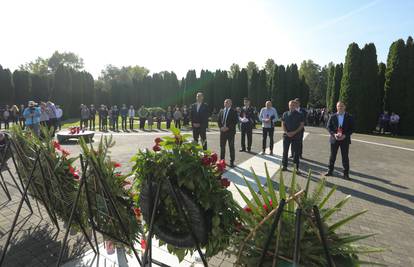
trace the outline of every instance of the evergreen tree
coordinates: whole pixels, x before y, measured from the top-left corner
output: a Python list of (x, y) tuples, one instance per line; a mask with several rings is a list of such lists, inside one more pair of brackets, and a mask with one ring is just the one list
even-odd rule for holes
[[(269, 100), (271, 99), (270, 94), (271, 91), (268, 90), (268, 77), (266, 76), (272, 76), (272, 74), (268, 75), (266, 70), (264, 69), (263, 69), (259, 71), (259, 77), (258, 90), (257, 97), (252, 104), (258, 108), (258, 109), (263, 106), (264, 106), (265, 101)], [(276, 64), (273, 68), (273, 74), (274, 72), (277, 67)]]
[(12, 82), (12, 75), (9, 69), (3, 69), (0, 65), (0, 105), (4, 105), (8, 104), (9, 105), (14, 104), (14, 88)]
[(332, 112), (336, 112), (336, 103), (338, 102), (340, 93), (341, 82), (343, 74), (343, 65), (341, 64), (337, 64), (335, 67), (331, 91), (330, 99), (329, 101), (330, 105), (330, 109)]
[(253, 102), (257, 103), (260, 88), (259, 87), (259, 74), (257, 70), (253, 70), (249, 82), (248, 93), (247, 97)]
[[(39, 103), (40, 101), (44, 101), (49, 99), (49, 80), (48, 76), (36, 74), (32, 74), (30, 75), (31, 83), (31, 90), (32, 100), (33, 100)], [(26, 99), (25, 106), (28, 99)]]
[(275, 68), (272, 81), (272, 101), (274, 106), (275, 106), (279, 113), (281, 113), (287, 110), (288, 108), (288, 97), (286, 83), (286, 71), (284, 66), (283, 65), (279, 65)]
[(334, 65), (330, 65), (328, 68), (328, 76), (326, 92), (326, 106), (328, 110), (334, 112), (336, 108), (334, 107), (333, 106), (332, 100), (332, 96), (334, 92), (334, 87), (335, 77), (334, 79), (335, 73), (335, 67)]
[(54, 75), (54, 80), (53, 89), (52, 95), (55, 103), (61, 105), (64, 110), (67, 111), (67, 116), (79, 117), (79, 106), (78, 109), (71, 108), (72, 100), (72, 81), (71, 72), (69, 68), (62, 65), (59, 65)]
[(187, 73), (185, 80), (184, 86), (183, 97), (183, 104), (190, 105), (194, 100), (195, 95), (199, 89), (198, 86), (197, 82), (197, 78), (195, 70), (189, 70)]
[(28, 99), (30, 96), (30, 76), (29, 72), (25, 71), (14, 70), (13, 75), (13, 81), (15, 92), (15, 104), (19, 105), (23, 104), (27, 104)]
[(347, 106), (347, 110), (350, 114), (354, 115), (355, 120), (359, 119), (357, 115), (358, 98), (358, 92), (360, 88), (361, 84), (361, 51), (356, 43), (352, 43), (348, 47), (343, 70), (343, 74), (341, 82), (340, 96), (340, 100), (344, 101)]
[(380, 95), (381, 100), (381, 104), (377, 109), (378, 114), (379, 114), (383, 111), (384, 107), (384, 98), (385, 90), (384, 92), (385, 78), (386, 66), (385, 64), (381, 62), (378, 66), (378, 91)]
[(414, 135), (414, 44), (413, 39), (410, 35), (406, 43), (407, 57), (407, 70), (406, 75), (407, 79), (406, 86), (406, 97), (404, 102), (405, 116), (401, 122), (401, 133), (407, 135)]
[(235, 96), (232, 96), (232, 99), (234, 107), (239, 106), (241, 106), (243, 102), (243, 98), (247, 96), (248, 96), (248, 74), (246, 69), (244, 68), (240, 71), (240, 75), (238, 77), (238, 87), (239, 85), (237, 92)]

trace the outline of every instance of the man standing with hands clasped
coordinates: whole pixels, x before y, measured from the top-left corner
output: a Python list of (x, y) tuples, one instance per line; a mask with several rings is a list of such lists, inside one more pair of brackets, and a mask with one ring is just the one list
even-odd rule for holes
[(353, 119), (351, 115), (345, 112), (346, 106), (342, 101), (338, 101), (336, 107), (337, 109), (337, 113), (331, 115), (328, 121), (327, 125), (327, 129), (330, 134), (330, 147), (331, 149), (329, 163), (329, 169), (325, 176), (332, 176), (336, 159), (337, 152), (339, 147), (341, 148), (342, 162), (344, 170), (343, 175), (344, 179), (350, 180), (349, 175), (349, 146), (351, 143), (351, 136), (353, 132), (354, 124)]
[(208, 124), (209, 112), (207, 104), (203, 102), (204, 98), (203, 93), (198, 92), (196, 96), (196, 103), (192, 104), (190, 108), (190, 119), (192, 124), (193, 136), (194, 141), (198, 143), (199, 137), (201, 137), (201, 142), (204, 150), (207, 150), (206, 129), (208, 128)]
[(254, 126), (255, 122), (254, 115), (254, 110), (251, 106), (250, 104), (250, 100), (248, 98), (244, 98), (244, 106), (241, 110), (239, 119), (241, 124), (241, 148), (240, 152), (245, 152), (246, 150), (245, 138), (247, 134), (247, 150), (250, 154), (251, 150), (252, 142), (252, 130)]
[(293, 99), (289, 103), (289, 110), (284, 113), (281, 119), (282, 121), (282, 128), (284, 133), (283, 136), (283, 155), (282, 164), (283, 166), (282, 171), (287, 171), (288, 159), (288, 153), (290, 145), (294, 156), (293, 161), (296, 166), (296, 173), (300, 175), (299, 166), (299, 154), (298, 152), (300, 139), (302, 135), (302, 130), (304, 127), (304, 122), (305, 120), (303, 114), (296, 110), (297, 104)]
[(236, 126), (238, 122), (238, 116), (236, 111), (232, 107), (232, 103), (231, 99), (226, 99), (224, 102), (224, 108), (219, 112), (218, 119), (218, 125), (220, 129), (220, 158), (225, 160), (225, 151), (226, 143), (229, 142), (230, 158), (230, 167), (234, 168), (235, 152), (234, 142), (236, 131)]

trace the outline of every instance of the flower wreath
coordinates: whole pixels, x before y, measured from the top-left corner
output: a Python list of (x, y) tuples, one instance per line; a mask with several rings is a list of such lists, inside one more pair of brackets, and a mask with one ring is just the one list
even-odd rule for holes
[[(188, 135), (181, 135), (177, 129), (173, 129), (173, 137), (156, 138), (152, 151), (148, 150), (138, 152), (132, 159), (135, 163), (133, 170), (135, 174), (133, 189), (138, 193), (134, 199), (136, 207), (140, 207), (145, 221), (149, 223), (150, 213), (150, 207), (153, 203), (153, 199), (148, 196), (148, 188), (155, 189), (158, 182), (162, 182), (160, 194), (160, 202), (157, 208), (157, 213), (154, 225), (154, 233), (162, 245), (166, 243), (169, 252), (176, 255), (181, 261), (188, 252), (192, 254), (195, 250), (195, 245), (190, 235), (190, 228), (195, 229), (195, 234), (204, 248), (208, 258), (229, 247), (230, 239), (240, 221), (239, 217), (240, 209), (237, 203), (233, 200), (231, 192), (225, 189), (231, 184), (226, 178), (222, 178), (222, 174), (225, 169), (225, 164), (224, 160), (217, 161), (217, 154), (202, 150), (202, 146), (187, 140)], [(167, 178), (171, 182), (176, 192), (181, 195), (191, 226), (187, 225), (177, 208)]]

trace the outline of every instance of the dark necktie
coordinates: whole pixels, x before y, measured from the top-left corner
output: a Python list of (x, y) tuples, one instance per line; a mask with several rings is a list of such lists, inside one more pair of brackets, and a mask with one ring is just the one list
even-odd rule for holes
[(228, 112), (228, 108), (226, 108), (223, 116), (223, 124), (226, 128), (226, 123)]

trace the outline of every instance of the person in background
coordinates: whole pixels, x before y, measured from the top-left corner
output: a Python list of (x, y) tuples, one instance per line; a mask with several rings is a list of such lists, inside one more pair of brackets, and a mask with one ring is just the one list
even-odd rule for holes
[(173, 116), (173, 112), (171, 106), (168, 106), (167, 111), (165, 116), (166, 122), (166, 128), (169, 129), (170, 129), (171, 125), (171, 123)]
[(180, 129), (181, 129), (181, 121), (183, 117), (182, 113), (178, 106), (177, 106), (173, 115), (174, 119), (175, 128)]
[(349, 146), (351, 143), (351, 136), (353, 132), (354, 128), (354, 124), (352, 116), (346, 112), (346, 106), (342, 101), (338, 101), (336, 105), (337, 113), (332, 114), (328, 120), (327, 129), (330, 135), (330, 155), (329, 162), (328, 171), (325, 176), (333, 176), (334, 167), (338, 150), (340, 147), (341, 151), (343, 169), (343, 176), (345, 180), (350, 180), (349, 173)]
[(96, 131), (95, 130), (95, 120), (97, 111), (96, 110), (93, 104), (91, 104), (90, 107), (89, 112), (90, 110), (90, 115), (89, 122), (90, 130)]
[(61, 130), (62, 121), (63, 115), (63, 111), (59, 105), (56, 105), (56, 112), (57, 126), (58, 130)]
[(390, 124), (391, 134), (395, 136), (396, 135), (398, 134), (398, 129), (400, 118), (401, 117), (397, 114), (393, 112), (392, 113), (390, 119)]
[(148, 119), (148, 126), (150, 131), (154, 130), (153, 129), (154, 119), (154, 114), (150, 111), (149, 110)]
[(40, 124), (41, 126), (46, 127), (48, 126), (49, 116), (47, 110), (47, 108), (46, 103), (42, 102), (41, 101), (40, 106), (41, 111)]
[(286, 111), (281, 118), (282, 122), (282, 128), (284, 133), (283, 136), (283, 146), (282, 171), (287, 171), (289, 146), (293, 152), (294, 157), (293, 161), (296, 166), (296, 173), (300, 175), (299, 166), (299, 156), (298, 149), (301, 136), (301, 132), (304, 127), (305, 118), (304, 118), (303, 114), (297, 111), (297, 103), (292, 99), (289, 103), (289, 111)]
[(123, 131), (127, 131), (127, 123), (128, 109), (126, 105), (127, 104), (123, 104), (120, 110), (121, 122), (122, 129)]
[(388, 111), (384, 111), (383, 114), (380, 115), (380, 122), (379, 133), (384, 133), (388, 132), (389, 125), (390, 119), (390, 117)]
[(196, 95), (196, 102), (190, 106), (190, 117), (194, 141), (197, 143), (199, 142), (199, 138), (201, 138), (201, 142), (204, 150), (207, 150), (207, 145), (206, 132), (208, 127), (209, 113), (209, 109), (208, 105), (204, 101), (204, 97), (203, 93), (199, 92)]
[(108, 120), (109, 112), (107, 106), (103, 105), (102, 110), (102, 131), (108, 131)]
[(245, 140), (247, 135), (247, 150), (250, 154), (251, 150), (252, 142), (252, 133), (253, 127), (255, 123), (254, 117), (255, 117), (254, 113), (254, 109), (251, 106), (250, 100), (248, 98), (244, 98), (244, 105), (241, 109), (239, 117), (239, 121), (241, 125), (241, 148), (240, 152), (245, 152), (246, 150), (246, 144)]
[(3, 113), (3, 118), (5, 126), (4, 128), (7, 129), (9, 129), (10, 115), (11, 115), (10, 110), (8, 105), (6, 105), (4, 110)]
[(161, 127), (163, 115), (162, 112), (158, 112), (156, 115), (157, 129), (160, 130), (161, 130)]
[(19, 107), (18, 109), (17, 105), (13, 105), (10, 110), (11, 120), (13, 123), (13, 124), (17, 125), (19, 120), (20, 112)]
[[(236, 107), (235, 109), (238, 117), (240, 117), (241, 113), (241, 109), (240, 107)], [(241, 124), (240, 119), (237, 123), (237, 128), (240, 132), (241, 130)]]
[(119, 130), (119, 117), (120, 113), (118, 108), (117, 105), (114, 105), (112, 109), (112, 118), (113, 130), (118, 132)]
[(230, 153), (230, 167), (233, 168), (235, 159), (235, 151), (234, 142), (236, 131), (236, 127), (238, 120), (238, 116), (236, 111), (232, 107), (232, 100), (227, 98), (224, 102), (224, 108), (219, 112), (218, 119), (218, 125), (220, 129), (220, 158), (224, 161), (225, 157), (226, 144), (228, 141)]
[(189, 126), (189, 112), (186, 105), (184, 105), (183, 108), (182, 112), (183, 116), (183, 126), (187, 126), (185, 127)]
[(19, 120), (19, 124), (22, 129), (25, 129), (25, 119), (23, 115), (24, 109), (25, 111), (25, 106), (23, 105), (21, 105), (20, 108)]
[(129, 123), (129, 127), (132, 132), (133, 130), (134, 120), (135, 114), (135, 110), (133, 106), (134, 105), (131, 105), (128, 111)]
[(270, 155), (273, 155), (274, 137), (274, 131), (275, 123), (279, 120), (278, 116), (277, 111), (273, 106), (272, 108), (272, 102), (270, 101), (266, 101), (265, 106), (261, 110), (259, 114), (259, 119), (262, 123), (262, 150), (261, 154), (264, 155), (266, 150), (267, 144), (267, 137), (269, 137), (269, 141)]
[(26, 121), (25, 122), (26, 127), (31, 130), (38, 136), (40, 136), (40, 125), (41, 109), (40, 107), (36, 107), (36, 103), (33, 101), (29, 101), (28, 103), (28, 107), (24, 110), (23, 115)]
[(48, 125), (48, 129), (49, 131), (52, 127), (53, 129), (52, 133), (52, 137), (54, 136), (57, 128), (57, 123), (56, 108), (55, 104), (50, 101), (49, 100), (46, 104), (46, 111), (48, 114), (49, 119), (47, 125)]
[(83, 128), (87, 128), (88, 126), (88, 122), (90, 118), (90, 112), (87, 106), (82, 104), (81, 107), (81, 122), (80, 127)]
[(102, 104), (101, 104), (98, 110), (98, 127), (99, 131), (103, 131), (103, 124), (104, 124), (103, 120), (105, 108), (106, 107)]
[(140, 109), (138, 111), (138, 115), (140, 122), (140, 129), (143, 131), (145, 127), (145, 123), (147, 119), (148, 115), (149, 114), (147, 109), (146, 109), (144, 105), (142, 105)]
[(110, 130), (114, 131), (113, 127), (112, 129), (113, 125), (113, 107), (110, 106), (109, 110), (108, 108), (108, 116), (109, 126)]

